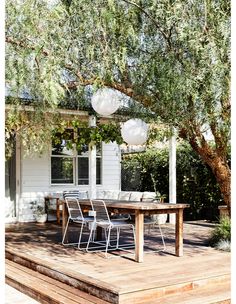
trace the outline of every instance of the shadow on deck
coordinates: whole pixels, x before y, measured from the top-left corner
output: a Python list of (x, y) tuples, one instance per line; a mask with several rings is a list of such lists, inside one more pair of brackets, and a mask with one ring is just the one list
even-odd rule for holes
[[(184, 227), (184, 257), (175, 257), (175, 227), (170, 224), (162, 225), (166, 243), (166, 252), (149, 252), (145, 254), (143, 263), (135, 263), (132, 254), (126, 257), (117, 257), (117, 251), (109, 254), (110, 259), (105, 259), (101, 254), (80, 252), (77, 248), (61, 246), (61, 226), (53, 223), (40, 224), (32, 223), (6, 225), (6, 258), (44, 274), (59, 281), (84, 291), (108, 302), (113, 303), (178, 303), (172, 299), (161, 302), (158, 301), (164, 297), (193, 290), (199, 287), (214, 286), (230, 279), (230, 253), (217, 251), (207, 246), (207, 240), (214, 225), (204, 222), (185, 222)], [(145, 250), (150, 251), (155, 250), (160, 244), (160, 239), (155, 229), (150, 235), (145, 237)], [(228, 289), (226, 298), (229, 297), (230, 289)]]

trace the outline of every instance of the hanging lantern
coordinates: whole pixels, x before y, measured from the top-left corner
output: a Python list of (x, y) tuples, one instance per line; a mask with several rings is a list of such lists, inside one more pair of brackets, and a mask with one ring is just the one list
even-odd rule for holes
[(147, 139), (148, 131), (148, 126), (145, 122), (140, 119), (131, 119), (122, 124), (121, 129), (121, 134), (123, 139), (127, 144), (132, 145), (141, 145), (145, 143)]
[(112, 114), (119, 108), (120, 104), (120, 100), (116, 91), (111, 89), (105, 88), (101, 89), (99, 89), (92, 97), (91, 102), (93, 109), (99, 114), (103, 116), (111, 115)]

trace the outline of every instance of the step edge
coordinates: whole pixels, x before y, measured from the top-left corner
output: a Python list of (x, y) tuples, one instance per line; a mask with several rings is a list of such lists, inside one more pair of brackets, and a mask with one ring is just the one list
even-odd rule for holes
[[(72, 294), (76, 297), (78, 297), (92, 303), (93, 303), (94, 300), (95, 302), (99, 300), (100, 303), (104, 304), (108, 303), (108, 302), (98, 298), (88, 293), (71, 286), (64, 283), (60, 282), (53, 278), (50, 278), (44, 274), (38, 273), (35, 276), (35, 271), (31, 269), (11, 261), (10, 262), (6, 267), (5, 277), (27, 287), (31, 287), (33, 290), (37, 290), (37, 286), (35, 287), (30, 286), (29, 284), (30, 283), (25, 281), (25, 278), (28, 278), (30, 281), (33, 276), (37, 281), (43, 282), (39, 285), (52, 290), (53, 290), (54, 287), (54, 291), (59, 294), (66, 297), (66, 294), (64, 295), (59, 292), (62, 290), (66, 293)], [(82, 294), (79, 294), (73, 293), (73, 289), (80, 292)], [(20, 281), (19, 277), (23, 277), (24, 281)], [(86, 296), (90, 296), (91, 298), (90, 299), (86, 298)], [(51, 281), (47, 281), (47, 278), (51, 279), (49, 280)], [(17, 277), (14, 275), (17, 274)], [(56, 284), (60, 283), (60, 285)], [(27, 271), (24, 270), (27, 269)]]
[[(73, 276), (70, 272), (69, 274), (57, 269), (52, 269), (50, 263), (45, 262), (41, 260), (41, 263), (35, 262), (32, 258), (24, 254), (20, 254), (7, 250), (5, 254), (5, 258), (10, 260), (23, 266), (31, 269), (45, 275), (57, 280), (61, 282), (69, 285), (75, 288), (77, 288), (83, 291), (93, 295), (98, 298), (101, 299), (101, 298), (111, 303), (118, 304), (119, 302), (119, 290), (114, 290), (113, 286), (110, 288), (108, 288), (107, 284), (100, 284), (100, 280), (96, 281), (95, 279), (89, 281), (89, 277), (83, 276), (81, 277), (77, 275)], [(28, 267), (27, 263), (29, 262), (32, 267)], [(87, 278), (87, 280), (83, 281), (83, 277)], [(106, 295), (104, 299), (104, 291)]]
[(138, 289), (128, 290), (124, 290), (120, 292), (120, 295), (127, 294), (135, 292), (152, 290), (165, 289), (169, 287), (175, 286), (179, 286), (192, 284), (193, 286), (193, 288), (192, 289), (201, 287), (202, 285), (198, 283), (202, 283), (207, 280), (213, 281), (206, 284), (209, 285), (211, 285), (217, 283), (215, 282), (219, 280), (226, 279), (231, 280), (231, 274), (227, 272), (219, 275), (214, 275), (206, 278), (196, 279), (193, 282), (192, 280), (186, 281), (179, 283), (175, 283), (171, 285), (164, 285), (156, 287)]

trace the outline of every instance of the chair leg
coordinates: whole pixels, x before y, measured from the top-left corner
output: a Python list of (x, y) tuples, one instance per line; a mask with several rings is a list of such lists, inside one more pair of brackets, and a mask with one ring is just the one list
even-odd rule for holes
[(117, 227), (117, 236), (116, 249), (120, 248), (119, 247), (119, 243), (120, 233), (120, 229), (121, 228)]
[(160, 224), (158, 224), (161, 236), (163, 245), (163, 251), (165, 251), (166, 247), (165, 243), (164, 238)]
[(62, 240), (62, 244), (65, 245), (66, 245), (68, 244), (63, 241), (65, 241), (65, 237), (67, 233), (68, 226), (70, 219), (68, 219), (64, 233)]
[(105, 256), (107, 259), (107, 254), (108, 248), (110, 241), (110, 237), (111, 227), (108, 228), (108, 233), (106, 243)]
[(91, 228), (90, 232), (89, 237), (86, 248), (86, 252), (89, 252), (89, 249), (88, 251), (89, 247), (92, 237), (93, 231)]
[(81, 224), (81, 227), (79, 236), (78, 249), (81, 249), (80, 246), (82, 236), (83, 228), (85, 223), (83, 221)]

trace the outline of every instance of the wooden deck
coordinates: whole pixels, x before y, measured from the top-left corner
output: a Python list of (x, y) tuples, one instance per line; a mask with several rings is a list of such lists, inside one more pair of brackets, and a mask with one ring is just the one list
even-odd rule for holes
[[(101, 254), (91, 253), (84, 253), (72, 247), (65, 247), (60, 244), (61, 238), (61, 226), (52, 223), (38, 224), (33, 223), (10, 225), (6, 227), (6, 254), (7, 262), (6, 274), (8, 283), (17, 288), (17, 284), (13, 282), (17, 272), (24, 271), (21, 267), (26, 267), (42, 275), (91, 295), (90, 303), (100, 303), (99, 299), (105, 302), (126, 304), (137, 303), (172, 303), (199, 303), (203, 304), (212, 303), (230, 303), (230, 253), (217, 251), (212, 248), (206, 246), (206, 242), (213, 225), (205, 222), (184, 223), (184, 257), (178, 257), (174, 256), (175, 246), (174, 226), (170, 224), (163, 225), (163, 230), (166, 242), (166, 252), (151, 253), (144, 254), (144, 263), (138, 263), (133, 260), (134, 256), (119, 257), (116, 253), (111, 253), (109, 259), (105, 259)], [(156, 249), (159, 240), (153, 231), (152, 235), (145, 240), (146, 250)], [(38, 299), (42, 303), (55, 303), (50, 300)], [(14, 270), (14, 262), (20, 265), (18, 270)], [(69, 300), (62, 300), (56, 303), (70, 303)], [(86, 303), (77, 301), (75, 295), (72, 303)], [(35, 298), (34, 293), (27, 293)], [(25, 289), (21, 286), (21, 290)]]

